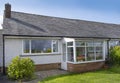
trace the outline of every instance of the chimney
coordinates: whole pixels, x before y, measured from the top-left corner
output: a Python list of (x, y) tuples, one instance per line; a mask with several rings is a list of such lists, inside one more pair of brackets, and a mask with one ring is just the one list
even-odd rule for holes
[(5, 3), (5, 8), (4, 15), (5, 13), (5, 18), (11, 18), (11, 6), (8, 2), (6, 5)]

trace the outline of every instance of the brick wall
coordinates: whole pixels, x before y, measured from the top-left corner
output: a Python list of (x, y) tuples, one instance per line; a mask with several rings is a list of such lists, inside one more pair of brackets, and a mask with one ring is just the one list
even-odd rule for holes
[(83, 63), (77, 64), (67, 63), (68, 67), (67, 65), (68, 68), (68, 71), (73, 72), (83, 72), (95, 70), (102, 68), (105, 63), (106, 62), (94, 62), (90, 63)]
[(56, 69), (60, 69), (61, 68), (61, 64), (59, 63), (52, 63), (50, 64), (43, 64), (35, 65), (35, 69), (36, 71), (45, 70)]
[[(51, 63), (49, 64), (43, 64), (35, 65), (35, 71), (50, 70), (53, 69), (60, 69), (61, 67), (61, 63)], [(0, 66), (0, 72), (2, 72), (2, 68)], [(5, 70), (7, 73), (7, 66)]]

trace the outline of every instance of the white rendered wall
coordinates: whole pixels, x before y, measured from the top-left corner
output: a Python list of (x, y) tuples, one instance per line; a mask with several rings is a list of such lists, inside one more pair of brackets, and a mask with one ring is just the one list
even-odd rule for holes
[[(11, 61), (13, 57), (14, 58), (16, 56), (22, 55), (22, 57), (26, 57), (27, 55), (25, 56), (21, 54), (23, 54), (22, 51), (22, 39), (5, 39), (5, 66), (7, 67)], [(59, 54), (54, 55), (56, 54), (51, 55), (53, 54), (49, 55), (51, 54), (47, 55), (36, 55), (28, 56), (29, 57), (36, 63), (34, 64), (45, 64), (56, 63), (60, 63), (61, 61), (61, 55)], [(61, 46), (60, 44), (59, 46)]]
[(56, 63), (60, 63), (61, 61), (61, 56), (59, 55), (48, 55), (44, 56), (46, 55), (43, 55), (39, 56), (33, 56), (29, 57), (36, 63), (34, 64), (45, 64)]
[(5, 66), (8, 66), (10, 63), (13, 57), (14, 58), (16, 56), (23, 54), (22, 53), (22, 41), (19, 39), (5, 39)]

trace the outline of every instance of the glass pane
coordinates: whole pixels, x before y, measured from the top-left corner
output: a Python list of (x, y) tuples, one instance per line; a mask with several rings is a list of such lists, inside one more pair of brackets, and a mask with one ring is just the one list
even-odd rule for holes
[(96, 60), (99, 60), (103, 59), (103, 52), (101, 51), (103, 51), (102, 47), (96, 47)]
[(87, 47), (87, 61), (90, 61), (95, 60), (94, 49), (94, 47)]
[(94, 42), (94, 45), (97, 46), (102, 46), (103, 44), (103, 42)]
[(77, 41), (76, 40), (76, 44), (77, 48), (79, 46), (85, 46), (85, 42)]
[(89, 47), (93, 46), (92, 47), (94, 46), (94, 42), (92, 41), (90, 41), (86, 43), (86, 46), (91, 46)]
[(31, 40), (31, 52), (34, 53), (51, 53), (51, 40)]
[(96, 53), (95, 57), (96, 55), (96, 60), (100, 60), (103, 59), (103, 42), (99, 42), (101, 41), (97, 42), (99, 41), (95, 42), (94, 41), (95, 47), (95, 55)]
[(67, 51), (68, 49), (68, 61), (74, 61), (73, 58), (74, 54), (73, 51), (73, 47), (68, 47)]
[(76, 56), (77, 61), (85, 61), (85, 47), (76, 47), (76, 55), (77, 57)]
[(58, 41), (54, 41), (56, 40), (52, 41), (53, 45), (53, 52), (58, 52)]
[(96, 52), (102, 52), (102, 47), (96, 47)]
[(96, 60), (99, 60), (103, 59), (103, 53), (96, 53)]
[(67, 46), (73, 46), (73, 42), (69, 42), (68, 41)]
[(30, 52), (29, 48), (30, 48), (29, 44), (29, 40), (24, 40), (24, 42), (22, 43), (24, 43), (23, 47), (24, 53), (29, 53)]

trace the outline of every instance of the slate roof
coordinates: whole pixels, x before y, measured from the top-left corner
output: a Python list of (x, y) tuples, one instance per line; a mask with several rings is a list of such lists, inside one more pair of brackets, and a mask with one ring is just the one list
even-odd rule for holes
[(54, 17), (38, 15), (25, 13), (18, 12), (12, 11), (11, 14), (11, 18), (4, 18), (3, 25), (4, 30), (3, 33), (9, 35), (18, 35), (39, 36), (48, 36), (55, 37), (53, 36), (62, 37), (80, 37), (97, 38), (120, 38), (120, 25), (115, 24), (111, 24), (95, 22), (79, 20), (74, 19), (70, 19)]

